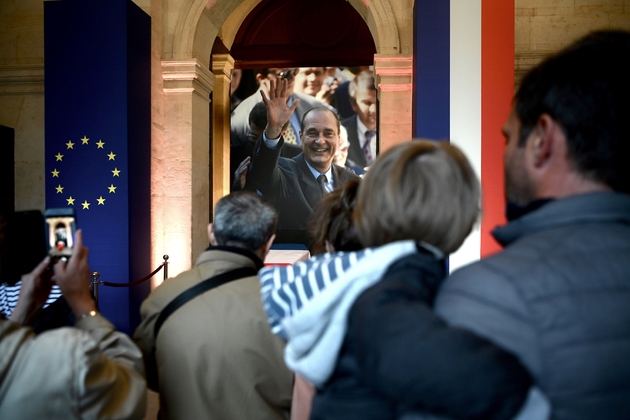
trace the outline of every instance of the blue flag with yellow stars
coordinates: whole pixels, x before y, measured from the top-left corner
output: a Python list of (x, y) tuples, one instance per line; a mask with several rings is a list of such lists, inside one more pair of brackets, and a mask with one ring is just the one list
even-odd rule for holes
[(117, 155), (111, 148), (105, 149), (106, 143), (101, 138), (97, 140), (89, 138), (84, 134), (82, 138), (69, 139), (53, 156), (52, 168), (47, 177), (47, 184), (53, 195), (48, 202), (56, 207), (72, 206), (79, 212), (83, 210), (97, 212), (111, 213), (121, 208), (121, 204), (126, 200), (128, 175), (118, 168), (117, 163), (127, 165), (126, 156), (119, 153), (119, 162), (115, 162)]
[[(115, 283), (127, 283), (143, 277), (152, 271), (150, 258), (150, 18), (130, 0), (64, 0), (45, 3), (45, 176), (47, 208), (70, 207), (75, 209), (77, 228), (84, 230), (84, 243), (90, 249), (89, 262), (91, 270), (99, 272), (99, 280)], [(140, 286), (128, 287), (99, 287), (98, 309), (120, 330), (131, 334), (139, 321), (139, 305), (151, 287), (147, 282)]]

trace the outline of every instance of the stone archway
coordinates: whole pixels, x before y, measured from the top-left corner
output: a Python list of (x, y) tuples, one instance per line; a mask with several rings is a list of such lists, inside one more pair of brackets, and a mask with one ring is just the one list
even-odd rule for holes
[[(154, 62), (153, 71), (159, 71), (160, 78), (153, 76), (153, 91), (156, 102), (153, 110), (154, 124), (161, 121), (161, 127), (154, 127), (152, 146), (153, 161), (152, 168), (152, 249), (170, 249), (173, 275), (188, 268), (191, 262), (207, 245), (206, 228), (211, 204), (229, 192), (229, 160), (226, 153), (229, 148), (229, 79), (234, 62), (228, 53), (215, 55), (211, 64), (210, 53), (216, 37), (220, 37), (224, 45), (229, 49), (236, 33), (246, 16), (258, 4), (260, 0), (165, 0), (161, 9), (154, 8), (152, 15), (161, 25), (161, 38), (154, 41), (154, 57), (159, 59), (159, 66)], [(411, 137), (413, 13), (413, 0), (348, 0), (366, 22), (374, 39), (377, 50), (374, 60), (376, 78), (381, 106), (380, 125), (381, 148), (385, 149)], [(210, 133), (210, 91), (213, 98), (212, 145), (207, 144)], [(209, 185), (210, 154), (212, 157), (213, 186)], [(152, 259), (159, 262), (162, 256), (155, 254)]]

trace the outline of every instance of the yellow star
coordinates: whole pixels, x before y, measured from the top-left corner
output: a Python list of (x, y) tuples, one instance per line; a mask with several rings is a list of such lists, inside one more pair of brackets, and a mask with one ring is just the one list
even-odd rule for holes
[(60, 153), (59, 152), (56, 156), (55, 154), (56, 160), (57, 161), (62, 161), (63, 157), (64, 156)]
[(116, 168), (113, 170), (112, 171), (114, 177), (118, 177), (120, 172), (121, 171)]
[(75, 200), (71, 195), (70, 197), (66, 199), (68, 203), (68, 205), (74, 205)]
[(111, 152), (107, 155), (109, 158), (109, 160), (115, 160), (115, 156), (117, 155), (112, 152)]
[(96, 143), (97, 145), (97, 149), (102, 149), (105, 143), (101, 140), (99, 139), (100, 140)]
[(50, 173), (52, 173), (52, 177), (59, 177), (59, 173), (60, 173), (56, 168)]
[(81, 137), (82, 145), (84, 145), (88, 144), (89, 138), (88, 139), (85, 135), (84, 136), (82, 139)]
[(109, 193), (115, 193), (115, 191), (117, 187), (112, 184), (107, 188), (109, 189)]
[(67, 149), (73, 149), (74, 143), (70, 140), (66, 143)]
[(106, 199), (105, 199), (101, 196), (96, 200), (98, 201), (98, 205), (104, 205), (104, 203)]
[(86, 200), (82, 203), (81, 203), (83, 207), (83, 209), (89, 209), (90, 203)]
[(56, 190), (58, 194), (61, 193), (62, 193), (62, 192), (64, 188), (65, 187), (63, 187), (59, 184), (56, 188)]

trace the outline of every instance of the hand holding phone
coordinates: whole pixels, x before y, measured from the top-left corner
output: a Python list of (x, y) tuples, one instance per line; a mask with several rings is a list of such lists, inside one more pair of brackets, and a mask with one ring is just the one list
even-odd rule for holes
[(59, 287), (68, 304), (77, 318), (79, 318), (83, 315), (96, 310), (96, 304), (92, 297), (89, 286), (90, 284), (90, 268), (88, 264), (88, 248), (83, 245), (82, 231), (78, 230), (75, 237), (76, 240), (74, 253), (69, 259), (67, 264), (60, 262), (54, 265), (54, 275), (52, 279)]

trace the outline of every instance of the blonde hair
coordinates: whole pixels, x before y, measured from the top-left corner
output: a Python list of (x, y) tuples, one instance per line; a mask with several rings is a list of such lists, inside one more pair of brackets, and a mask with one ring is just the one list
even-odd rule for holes
[(360, 240), (365, 247), (378, 246), (400, 240), (412, 239), (430, 244), (447, 254), (457, 250), (478, 220), (480, 213), (480, 186), (479, 181), (466, 157), (457, 147), (445, 142), (417, 139), (393, 147), (380, 155), (367, 173), (359, 189), (353, 220)]

